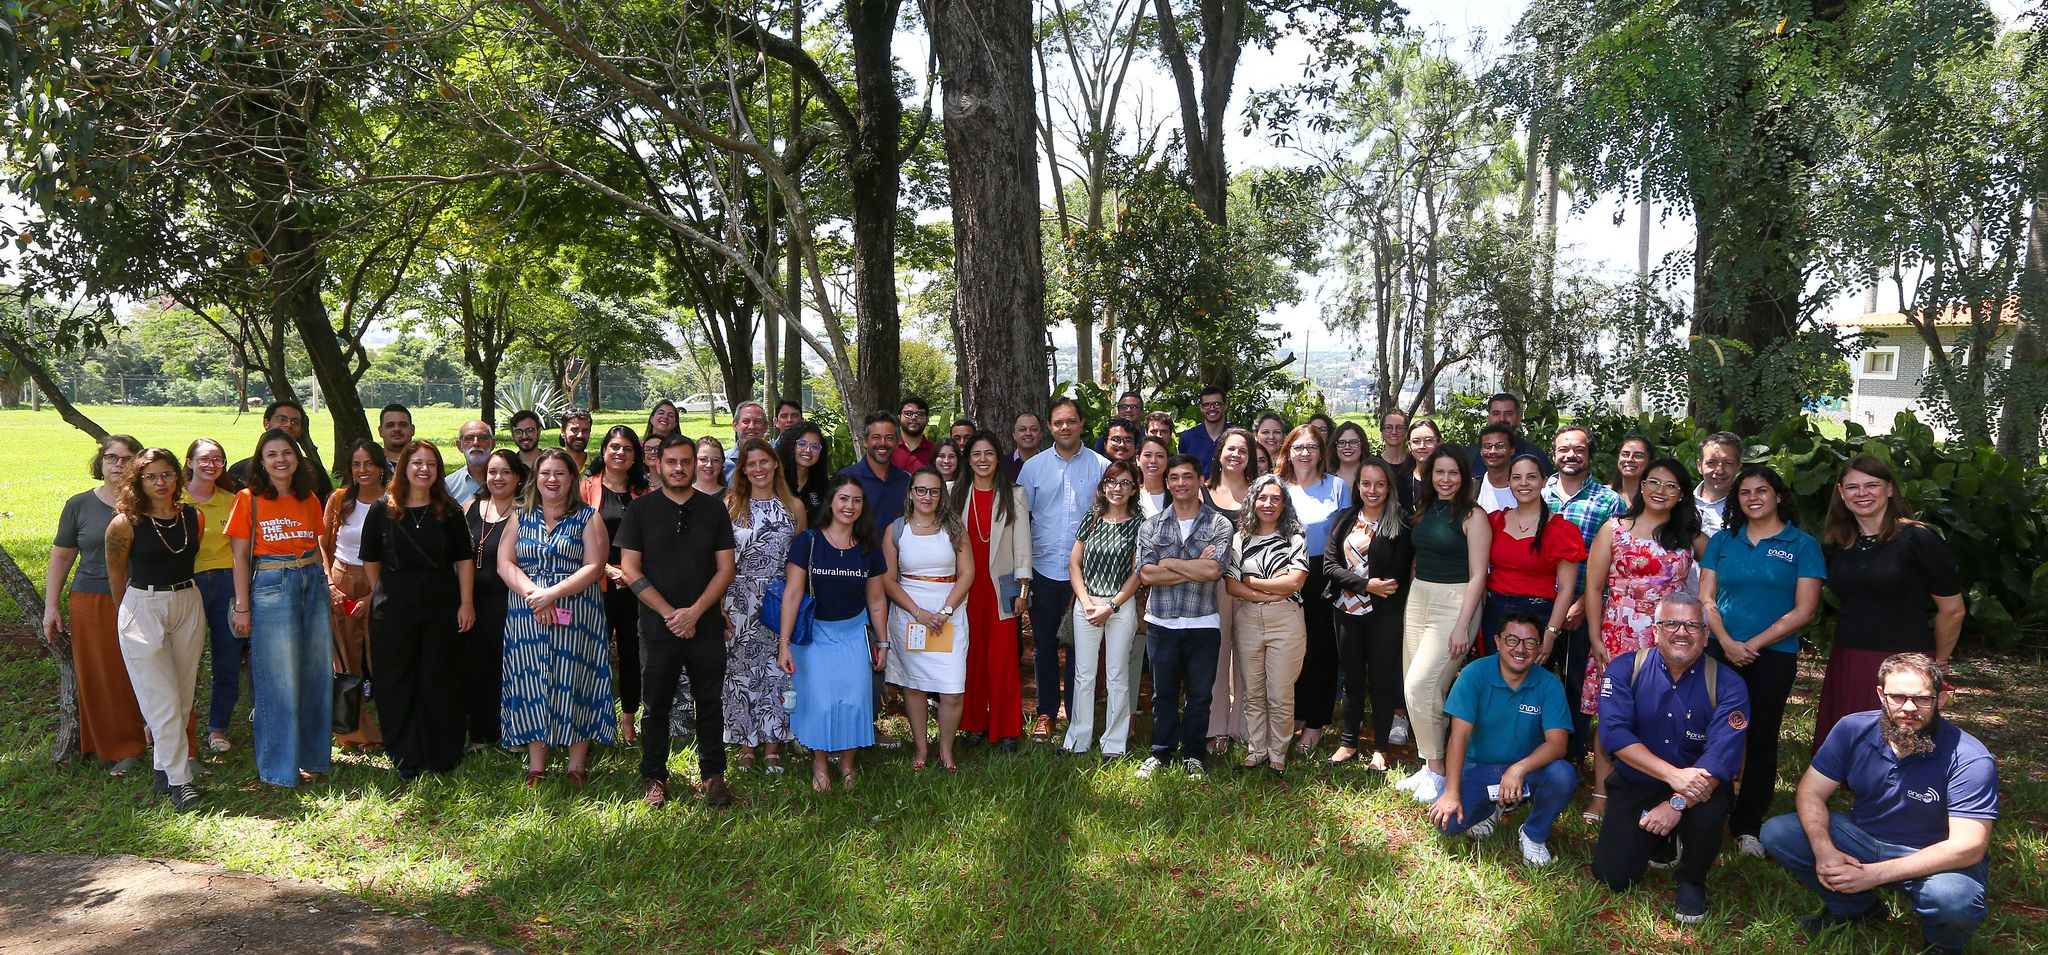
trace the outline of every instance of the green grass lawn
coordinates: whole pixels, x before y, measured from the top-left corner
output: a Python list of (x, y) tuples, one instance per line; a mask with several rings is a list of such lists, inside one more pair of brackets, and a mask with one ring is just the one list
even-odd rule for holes
[[(88, 436), (64, 422), (52, 408), (36, 413), (25, 408), (0, 410), (0, 508), (0, 542), (33, 580), (42, 581), (59, 511), (66, 498), (94, 484), (86, 468), (95, 446)], [(131, 434), (146, 445), (167, 447), (182, 457), (191, 440), (206, 436), (222, 442), (233, 462), (249, 455), (262, 431), (260, 411), (238, 414), (232, 409), (108, 406), (85, 406), (80, 409), (110, 432)], [(458, 460), (454, 439), (461, 423), (474, 417), (473, 409), (424, 408), (414, 411), (416, 437), (436, 442), (451, 467)], [(626, 424), (638, 431), (645, 427), (644, 411), (598, 412), (593, 420), (593, 447), (611, 425)], [(688, 435), (713, 434), (729, 444), (732, 430), (729, 415), (713, 426), (708, 415), (688, 415), (681, 418), (681, 428)], [(309, 428), (329, 465), (333, 464), (332, 419), (324, 410), (313, 413)], [(0, 624), (18, 623), (23, 619), (5, 596), (0, 596)], [(511, 447), (509, 431), (499, 430), (500, 444)], [(543, 435), (543, 447), (556, 443), (552, 433)]]
[[(1917, 950), (1917, 927), (1907, 918), (1809, 943), (1792, 923), (1816, 903), (1770, 862), (1737, 857), (1729, 845), (1712, 876), (1713, 919), (1694, 929), (1670, 921), (1668, 875), (1622, 897), (1594, 885), (1587, 870), (1595, 833), (1571, 809), (1552, 842), (1559, 862), (1545, 871), (1524, 868), (1506, 826), (1487, 844), (1435, 837), (1418, 806), (1366, 771), (1299, 764), (1284, 782), (1216, 767), (1199, 783), (1170, 771), (1146, 783), (1132, 778), (1133, 764), (1058, 757), (1035, 745), (1019, 756), (972, 750), (959, 774), (910, 771), (908, 750), (863, 753), (858, 791), (814, 795), (801, 768), (779, 778), (733, 773), (740, 806), (718, 812), (686, 799), (659, 812), (638, 804), (633, 753), (607, 753), (581, 796), (553, 782), (536, 794), (521, 788), (523, 760), (497, 753), (470, 760), (455, 775), (403, 790), (381, 756), (341, 754), (330, 780), (286, 794), (259, 784), (250, 758), (245, 703), (231, 754), (206, 756), (205, 812), (179, 816), (148, 793), (148, 773), (112, 780), (98, 764), (51, 765), (56, 667), (34, 648), (0, 643), (0, 848), (188, 859), (314, 880), (463, 934), (543, 952), (1049, 952), (1812, 952), (1839, 955)], [(1994, 838), (1991, 914), (1977, 951), (2042, 950), (2048, 922), (2048, 748), (2038, 727), (2048, 704), (2048, 670), (2040, 660), (1969, 655), (1959, 673), (1958, 718), (2000, 754), (2004, 803)], [(0, 539), (39, 579), (60, 500), (84, 486), (90, 442), (48, 412), (0, 412)], [(198, 433), (221, 437), (234, 451), (258, 434), (254, 417), (193, 410), (90, 408), (103, 425), (178, 448)], [(1817, 672), (1807, 667), (1788, 718), (1779, 811), (1809, 750)], [(460, 411), (421, 411), (421, 435), (452, 436)], [(673, 760), (677, 780), (695, 780), (694, 753)]]

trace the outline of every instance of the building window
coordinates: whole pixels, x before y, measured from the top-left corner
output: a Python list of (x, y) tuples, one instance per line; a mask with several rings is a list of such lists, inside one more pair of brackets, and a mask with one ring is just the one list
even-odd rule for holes
[(1898, 346), (1883, 346), (1868, 349), (1862, 354), (1859, 377), (1871, 379), (1894, 380), (1898, 377), (1898, 360), (1900, 350)]

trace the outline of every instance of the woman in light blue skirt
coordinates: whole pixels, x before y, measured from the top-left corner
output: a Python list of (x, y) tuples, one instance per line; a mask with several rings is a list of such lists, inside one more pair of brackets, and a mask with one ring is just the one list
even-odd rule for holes
[[(836, 753), (843, 787), (853, 787), (855, 749), (874, 744), (875, 707), (873, 673), (884, 669), (890, 645), (886, 638), (887, 602), (883, 586), (886, 564), (859, 480), (849, 475), (835, 478), (827, 489), (826, 526), (798, 533), (791, 543), (786, 568), (787, 580), (782, 605), (780, 661), (791, 675), (797, 703), (790, 723), (797, 740), (813, 751), (813, 789), (830, 791), (828, 755)], [(816, 602), (809, 642), (792, 643), (799, 607), (807, 592)]]

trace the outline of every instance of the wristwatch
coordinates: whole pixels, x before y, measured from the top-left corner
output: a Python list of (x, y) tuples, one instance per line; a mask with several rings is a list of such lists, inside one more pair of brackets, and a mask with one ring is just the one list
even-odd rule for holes
[(1682, 812), (1688, 809), (1690, 802), (1681, 794), (1673, 794), (1669, 801), (1669, 803), (1673, 809)]
[(942, 617), (950, 617), (956, 612), (956, 608), (950, 605), (946, 605), (941, 608), (939, 612)]

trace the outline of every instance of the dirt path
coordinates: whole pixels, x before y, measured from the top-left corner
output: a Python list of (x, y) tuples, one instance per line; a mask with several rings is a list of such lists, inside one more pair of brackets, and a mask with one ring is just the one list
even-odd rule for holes
[(482, 955), (513, 951), (453, 937), (421, 920), (376, 913), (366, 903), (310, 882), (256, 875), (203, 864), (147, 860), (132, 856), (93, 857), (77, 855), (0, 853), (0, 953), (46, 955), (150, 952), (183, 955), (222, 955), (235, 952), (296, 953), (442, 953), (446, 955)]

